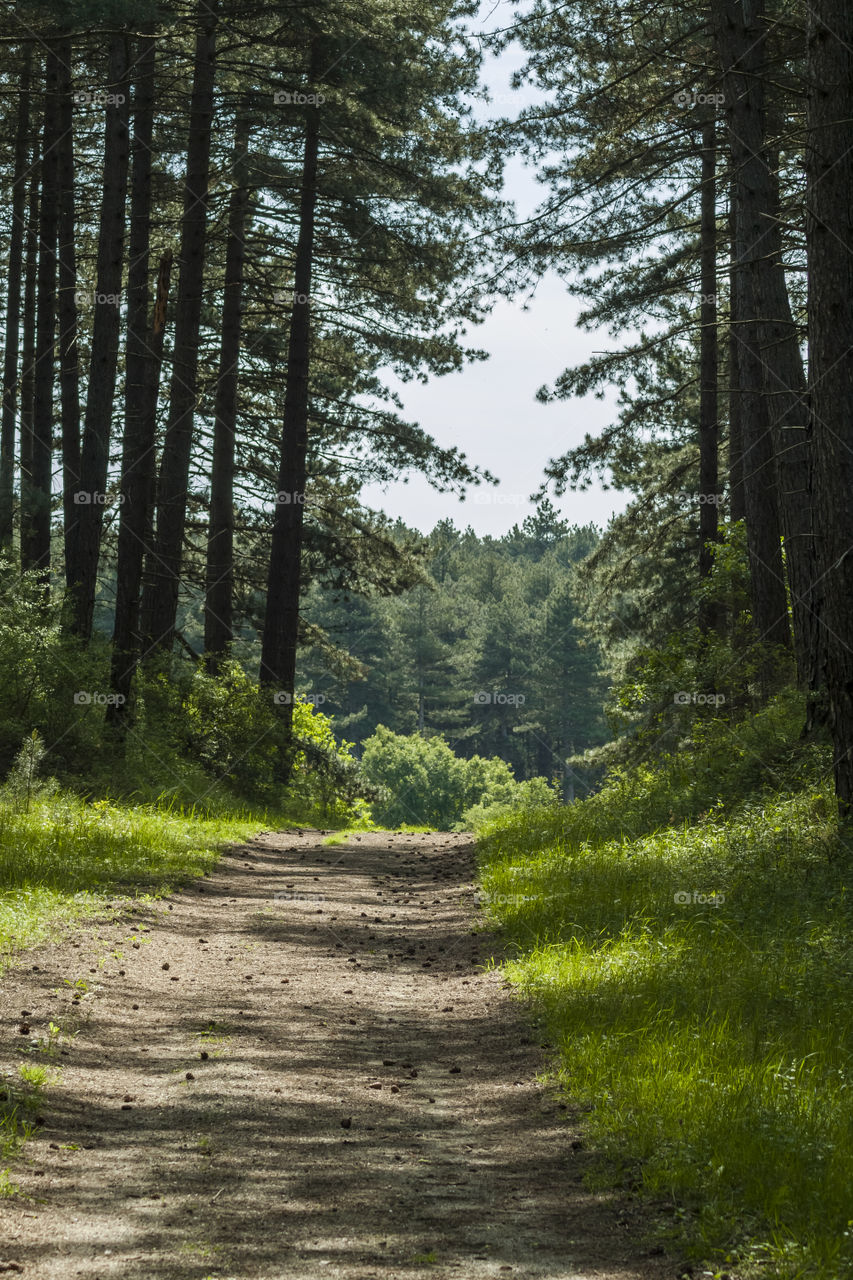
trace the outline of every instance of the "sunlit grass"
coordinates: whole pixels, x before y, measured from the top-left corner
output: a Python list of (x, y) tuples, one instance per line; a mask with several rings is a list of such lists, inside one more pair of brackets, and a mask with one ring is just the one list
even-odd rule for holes
[(213, 817), (174, 807), (128, 806), (103, 800), (88, 803), (76, 796), (66, 794), (34, 799), (27, 813), (0, 802), (0, 960), (21, 947), (38, 943), (63, 924), (102, 910), (115, 896), (167, 892), (174, 886), (211, 871), (224, 844), (249, 838), (266, 819), (249, 813)]
[[(23, 1063), (19, 1065), (17, 1078), (11, 1075), (0, 1078), (0, 1159), (7, 1161), (16, 1156), (24, 1144), (35, 1130), (37, 1113), (42, 1104), (45, 1090), (53, 1073), (47, 1068), (38, 1064)], [(6, 1168), (0, 1171), (0, 1197), (12, 1197), (19, 1191)]]
[(653, 1197), (674, 1199), (685, 1210), (674, 1232), (694, 1258), (761, 1269), (762, 1276), (836, 1279), (853, 1269), (853, 1031), (849, 1013), (853, 999), (849, 865), (840, 859), (828, 816), (835, 809), (830, 796), (811, 789), (789, 798), (745, 803), (727, 818), (719, 811), (700, 822), (647, 831), (648, 794), (638, 813), (629, 800), (610, 808), (605, 793), (558, 816), (534, 812), (501, 822), (480, 844), (482, 902), (501, 922), (517, 953), (506, 974), (532, 1000), (556, 1049), (551, 1073), (589, 1113), (590, 1134), (608, 1157), (610, 1176), (625, 1177)]

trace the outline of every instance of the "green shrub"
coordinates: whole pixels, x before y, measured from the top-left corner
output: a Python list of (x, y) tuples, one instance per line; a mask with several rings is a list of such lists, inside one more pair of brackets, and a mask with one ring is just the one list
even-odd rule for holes
[(464, 829), (481, 821), (487, 815), (506, 811), (513, 805), (530, 802), (555, 803), (556, 791), (543, 777), (520, 783), (515, 779), (511, 766), (501, 759), (476, 756), (466, 760), (456, 756), (444, 739), (438, 735), (429, 737), (397, 735), (381, 724), (373, 736), (364, 743), (361, 765), (366, 779), (382, 790), (381, 796), (372, 804), (373, 820), (382, 825), (396, 828), (406, 824), (431, 827), (443, 830)]

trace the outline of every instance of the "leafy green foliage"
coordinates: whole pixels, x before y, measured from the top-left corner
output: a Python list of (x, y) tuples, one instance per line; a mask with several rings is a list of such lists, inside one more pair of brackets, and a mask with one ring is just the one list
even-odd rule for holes
[(343, 823), (363, 820), (366, 794), (350, 745), (337, 743), (328, 718), (300, 698), (294, 709), (294, 725), (300, 747), (290, 788), (281, 784), (281, 725), (271, 698), (236, 662), (227, 662), (215, 678), (195, 664), (180, 658), (140, 672), (125, 743), (120, 744), (105, 717), (110, 698), (108, 646), (97, 640), (86, 649), (62, 632), (60, 607), (46, 605), (37, 575), (20, 573), (6, 560), (0, 562), (0, 699), (0, 768), (6, 775), (1, 798), (17, 809), (26, 809), (28, 799), (51, 792), (54, 776), (63, 787), (160, 804), (168, 801), (211, 814), (232, 812), (246, 803), (272, 809), (295, 820)]
[(365, 743), (361, 763), (366, 777), (385, 793), (372, 805), (373, 820), (382, 825), (396, 828), (404, 824), (425, 825), (443, 830), (468, 828), (524, 802), (555, 805), (558, 795), (545, 778), (517, 782), (510, 766), (500, 759), (475, 756), (465, 760), (457, 756), (442, 737), (399, 736), (381, 724), (374, 735)]

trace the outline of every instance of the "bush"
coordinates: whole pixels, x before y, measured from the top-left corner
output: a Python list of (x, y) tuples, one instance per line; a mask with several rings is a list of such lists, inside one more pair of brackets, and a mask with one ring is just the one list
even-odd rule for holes
[[(297, 697), (293, 721), (298, 750), (289, 786), (282, 783), (285, 742), (281, 720), (270, 698), (236, 661), (227, 661), (216, 676), (183, 657), (165, 658), (138, 671), (125, 734), (121, 737), (104, 716), (110, 693), (110, 645), (97, 633), (86, 647), (62, 631), (62, 598), (46, 603), (39, 574), (21, 572), (6, 556), (0, 558), (0, 777), (7, 775), (3, 796), (14, 805), (25, 809), (41, 772), (51, 775), (66, 789), (129, 799), (137, 803), (186, 805), (208, 814), (226, 813), (246, 803), (272, 809), (294, 821), (354, 824), (364, 820), (370, 788), (363, 782), (350, 744), (336, 743), (329, 719)], [(44, 778), (38, 784), (40, 795), (56, 783)]]
[(397, 735), (381, 724), (364, 745), (361, 764), (365, 777), (383, 792), (372, 806), (374, 820), (381, 825), (397, 828), (405, 824), (429, 826), (444, 830), (463, 830), (520, 803), (556, 803), (557, 792), (543, 777), (520, 783), (515, 779), (511, 766), (501, 759), (475, 756), (468, 760), (457, 757), (443, 738)]
[(95, 701), (107, 689), (106, 678), (108, 659), (106, 646), (96, 639), (87, 650), (76, 640), (62, 634), (58, 607), (45, 605), (43, 585), (37, 573), (21, 573), (7, 557), (0, 557), (0, 773), (7, 774), (23, 743), (36, 729), (46, 749), (50, 771), (61, 778), (78, 772), (81, 760), (93, 765), (105, 755), (102, 732), (103, 707)]

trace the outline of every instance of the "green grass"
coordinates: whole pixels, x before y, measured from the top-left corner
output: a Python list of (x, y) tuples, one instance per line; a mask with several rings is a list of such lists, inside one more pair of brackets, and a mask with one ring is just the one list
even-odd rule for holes
[[(18, 1069), (18, 1077), (0, 1079), (0, 1159), (6, 1161), (14, 1158), (34, 1131), (38, 1112), (42, 1104), (45, 1090), (50, 1081), (51, 1073), (45, 1066), (22, 1063)], [(0, 1174), (0, 1198), (9, 1198), (17, 1194), (18, 1190), (7, 1169), (1, 1169)]]
[[(27, 812), (11, 802), (0, 802), (0, 970), (10, 963), (16, 952), (55, 936), (78, 920), (110, 912), (120, 914), (130, 898), (163, 894), (197, 876), (209, 873), (225, 844), (244, 840), (269, 824), (269, 815), (244, 812), (214, 816), (169, 806), (135, 806), (104, 800), (89, 803), (70, 793), (33, 796)], [(49, 1080), (45, 1067), (29, 1062), (19, 1067), (20, 1081), (0, 1081), (0, 1161), (13, 1159), (33, 1131), (35, 1114)], [(46, 1040), (35, 1047), (26, 1041), (20, 1050), (54, 1057), (62, 1029), (51, 1022)], [(7, 1169), (0, 1169), (0, 1198), (16, 1195), (18, 1190)]]
[(19, 948), (37, 944), (63, 924), (103, 911), (117, 895), (162, 894), (191, 878), (210, 872), (225, 844), (246, 839), (269, 822), (266, 815), (204, 816), (182, 809), (124, 805), (103, 800), (88, 803), (78, 797), (66, 794), (33, 800), (28, 813), (18, 811), (10, 804), (0, 803), (0, 964)]
[(555, 1050), (549, 1073), (586, 1109), (591, 1137), (605, 1154), (605, 1180), (632, 1184), (654, 1199), (680, 1205), (672, 1237), (689, 1256), (744, 1275), (835, 1280), (853, 1273), (853, 1058), (850, 864), (837, 855), (831, 795), (817, 787), (708, 811), (698, 821), (650, 828), (661, 802), (652, 774), (626, 775), (592, 799), (558, 814), (532, 811), (498, 822), (479, 844), (483, 904), (501, 923), (517, 954), (506, 975), (530, 999)]

